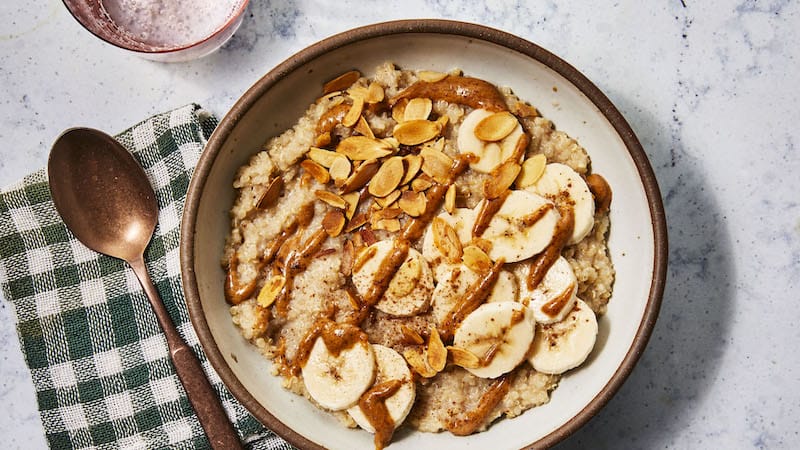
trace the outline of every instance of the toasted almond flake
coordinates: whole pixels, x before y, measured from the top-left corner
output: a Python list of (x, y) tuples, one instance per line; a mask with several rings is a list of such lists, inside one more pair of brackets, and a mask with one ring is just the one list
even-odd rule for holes
[(390, 136), (385, 138), (381, 139), (382, 141), (390, 146), (395, 150), (399, 149), (400, 144), (399, 141), (398, 142), (396, 138)]
[(492, 249), (493, 246), (492, 241), (482, 238), (473, 238), (470, 244), (476, 246), (481, 249), (484, 253), (488, 254)]
[(370, 138), (376, 138), (365, 118), (361, 115), (358, 120), (354, 128), (354, 130), (362, 135), (366, 136)]
[(423, 192), (406, 191), (402, 193), (398, 203), (399, 208), (411, 217), (418, 217), (424, 213), (427, 203), (427, 199)]
[(345, 224), (345, 218), (342, 212), (338, 210), (334, 210), (327, 212), (322, 221), (323, 228), (329, 236), (334, 237), (339, 235), (342, 231)]
[(392, 153), (392, 146), (383, 141), (365, 136), (351, 136), (342, 140), (337, 147), (336, 151), (346, 156), (352, 160), (367, 160), (380, 158), (388, 155)]
[(375, 197), (384, 197), (389, 195), (396, 189), (403, 177), (404, 173), (403, 157), (395, 156), (385, 160), (370, 182), (368, 188), (368, 192)]
[(330, 175), (326, 169), (322, 166), (316, 162), (310, 159), (306, 159), (300, 163), (301, 167), (308, 173), (318, 182), (322, 184), (327, 183), (330, 179)]
[(455, 365), (465, 368), (477, 368), (481, 366), (480, 359), (477, 355), (465, 349), (454, 346), (447, 346), (448, 354), (448, 359)]
[(452, 214), (454, 212), (456, 203), (456, 189), (455, 184), (451, 184), (448, 188), (445, 195), (445, 209), (448, 213)]
[(315, 191), (315, 196), (322, 201), (335, 208), (341, 209), (345, 209), (347, 204), (345, 200), (340, 196), (334, 193), (328, 191), (322, 190)]
[(388, 208), (377, 211), (372, 214), (371, 219), (381, 220), (382, 219), (393, 219), (398, 217), (404, 212), (400, 208), (394, 207), (392, 208)]
[(331, 80), (327, 82), (323, 85), (323, 94), (328, 94), (334, 91), (340, 91), (346, 89), (354, 83), (360, 78), (361, 74), (356, 70), (346, 72)]
[(431, 324), (427, 348), (427, 361), (431, 368), (437, 372), (443, 371), (447, 361), (447, 351), (435, 326)]
[(257, 209), (265, 209), (270, 207), (276, 203), (281, 194), (284, 184), (282, 176), (277, 176), (271, 181), (266, 189), (259, 199), (256, 205)]
[(385, 96), (383, 87), (379, 84), (373, 81), (369, 86), (365, 100), (367, 103), (374, 104), (383, 101)]
[(414, 179), (411, 184), (411, 187), (414, 192), (420, 192), (426, 190), (432, 186), (432, 179), (428, 175), (423, 173), (422, 175)]
[(400, 184), (405, 185), (409, 183), (416, 176), (420, 169), (422, 164), (422, 157), (417, 154), (410, 154), (403, 157), (405, 164), (405, 174)]
[(421, 170), (435, 180), (441, 183), (447, 182), (450, 170), (453, 164), (453, 160), (447, 155), (441, 151), (430, 148), (422, 148), (420, 154), (423, 159)]
[(345, 215), (346, 219), (350, 220), (354, 215), (357, 209), (360, 199), (360, 192), (350, 192), (341, 196), (346, 201), (347, 205), (345, 211)]
[(308, 158), (326, 168), (330, 168), (330, 167), (335, 159), (341, 156), (341, 155), (333, 151), (327, 150), (320, 148), (315, 147), (311, 147), (307, 153)]
[(257, 298), (257, 303), (263, 308), (267, 308), (272, 305), (279, 295), (282, 289), (284, 288), (286, 280), (281, 274), (275, 274), (265, 284), (260, 291)]
[(349, 160), (345, 157), (337, 153), (337, 157), (333, 161), (330, 166), (329, 171), (330, 176), (334, 181), (336, 183), (340, 185), (345, 181), (350, 174), (351, 170), (351, 164)]
[(337, 90), (329, 93), (325, 94), (320, 97), (318, 97), (315, 103), (319, 104), (320, 103), (324, 101), (332, 99), (342, 94), (342, 90)]
[(521, 169), (520, 165), (510, 159), (506, 161), (492, 171), (489, 178), (485, 180), (483, 188), (486, 199), (494, 199), (500, 197), (505, 191), (509, 189), (518, 175)]
[(423, 148), (427, 148), (438, 151), (443, 152), (445, 143), (445, 138), (439, 138), (437, 140), (425, 143), (423, 147)]
[(403, 116), (403, 122), (418, 120), (427, 120), (432, 110), (432, 101), (428, 98), (415, 98), (408, 101)]
[(376, 243), (378, 240), (374, 233), (371, 229), (367, 228), (363, 228), (359, 232), (365, 245), (370, 246)]
[(376, 159), (364, 161), (364, 162), (358, 166), (342, 185), (340, 189), (343, 194), (359, 190), (369, 182), (378, 170), (380, 166), (380, 162)]
[(373, 225), (373, 229), (378, 230), (385, 230), (389, 232), (398, 232), (401, 228), (401, 224), (399, 219), (383, 219), (378, 221)]
[(346, 290), (345, 292), (347, 296), (348, 300), (348, 301), (353, 309), (353, 310), (357, 311), (360, 310), (361, 306), (358, 301), (353, 295), (350, 291)]
[(404, 342), (409, 344), (420, 345), (424, 343), (424, 340), (420, 334), (415, 330), (411, 328), (404, 324), (400, 325), (401, 334), (402, 332)]
[(441, 126), (437, 122), (433, 122), (426, 120), (412, 120), (400, 124), (395, 127), (393, 135), (401, 144), (412, 146), (421, 144), (437, 137), (441, 131)]
[(448, 76), (449, 74), (435, 71), (429, 71), (425, 70), (427, 71), (422, 71), (418, 72), (418, 76), (420, 80), (428, 82), (435, 82), (440, 81)]
[(536, 154), (522, 162), (521, 170), (515, 182), (517, 188), (523, 189), (536, 183), (543, 173), (546, 165), (546, 158), (544, 154)]
[(401, 196), (401, 191), (396, 190), (391, 193), (385, 197), (381, 198), (374, 198), (375, 203), (381, 208), (388, 208)]
[(345, 232), (349, 233), (357, 229), (367, 223), (369, 219), (368, 215), (364, 213), (356, 215), (349, 220), (345, 229)]
[(414, 347), (406, 349), (403, 353), (403, 355), (411, 369), (413, 370), (421, 376), (425, 378), (430, 378), (436, 375), (437, 371), (430, 367), (421, 349)]
[(365, 100), (368, 94), (368, 88), (365, 86), (358, 85), (356, 86), (352, 86), (347, 90), (347, 94), (354, 100), (360, 98), (362, 101)]
[(360, 97), (355, 97), (352, 105), (342, 120), (342, 125), (348, 127), (353, 127), (358, 121), (361, 116), (363, 110), (364, 104), (364, 99)]
[(340, 272), (346, 276), (350, 276), (352, 272), (352, 267), (354, 262), (355, 256), (355, 248), (352, 240), (346, 239), (343, 245), (343, 249), (340, 267)]
[(493, 264), (488, 255), (479, 247), (475, 245), (469, 245), (463, 248), (462, 262), (474, 272), (481, 274), (491, 270)]
[(366, 244), (370, 246), (362, 248), (357, 254), (354, 261), (352, 271), (356, 272), (360, 271), (364, 264), (370, 259), (375, 256), (377, 252), (377, 248), (370, 245), (372, 244)]
[(449, 262), (456, 264), (461, 260), (463, 253), (462, 245), (458, 236), (454, 228), (443, 219), (439, 217), (435, 217), (432, 223), (433, 241), (435, 246)]
[(493, 142), (500, 141), (511, 133), (518, 124), (518, 120), (514, 115), (507, 111), (503, 111), (489, 115), (477, 123), (474, 130), (475, 136), (484, 141)]
[(447, 115), (443, 115), (439, 117), (438, 117), (435, 122), (439, 125), (441, 130), (444, 130), (447, 125), (449, 122), (449, 116)]
[(327, 132), (327, 131), (320, 134), (315, 138), (314, 145), (317, 147), (324, 147), (330, 144), (331, 142), (331, 137), (330, 132)]
[(404, 122), (404, 117), (405, 109), (409, 101), (407, 98), (403, 98), (396, 103), (392, 108), (392, 118), (398, 123)]

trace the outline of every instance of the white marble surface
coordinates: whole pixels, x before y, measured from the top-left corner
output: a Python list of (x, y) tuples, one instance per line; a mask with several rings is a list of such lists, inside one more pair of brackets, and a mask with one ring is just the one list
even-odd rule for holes
[[(644, 145), (662, 187), (670, 233), (670, 269), (662, 311), (650, 344), (635, 371), (613, 400), (589, 424), (562, 444), (562, 448), (798, 448), (800, 444), (800, 333), (797, 290), (800, 286), (800, 88), (800, 3), (788, 1), (557, 2), (426, 0), (386, 1), (252, 0), (242, 28), (224, 48), (203, 60), (171, 65), (148, 62), (101, 43), (79, 27), (58, 0), (0, 2), (0, 186), (45, 165), (49, 146), (62, 129), (81, 124), (116, 133), (148, 115), (196, 101), (221, 117), (247, 87), (290, 54), (320, 39), (352, 27), (390, 19), (433, 17), (477, 22), (511, 32), (544, 46), (576, 66), (598, 85), (622, 111)], [(0, 300), (0, 432), (5, 448), (42, 448), (45, 444), (30, 377), (20, 352), (9, 303)]]

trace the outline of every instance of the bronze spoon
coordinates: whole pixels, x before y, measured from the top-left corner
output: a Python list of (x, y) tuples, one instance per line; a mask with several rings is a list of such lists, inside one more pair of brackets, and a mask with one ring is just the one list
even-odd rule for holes
[(147, 272), (143, 256), (157, 223), (158, 209), (154, 192), (143, 170), (129, 152), (114, 139), (101, 131), (85, 128), (74, 128), (66, 131), (53, 143), (48, 162), (48, 175), (53, 202), (66, 225), (79, 240), (90, 249), (124, 260), (132, 267), (150, 302), (165, 336), (176, 372), (211, 444), (214, 449), (236, 449), (241, 447), (238, 437), (210, 383), (206, 377), (198, 359), (176, 330)]

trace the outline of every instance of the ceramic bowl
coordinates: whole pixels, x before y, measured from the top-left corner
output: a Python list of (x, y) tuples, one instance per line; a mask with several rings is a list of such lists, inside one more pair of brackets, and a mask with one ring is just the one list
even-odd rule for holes
[(565, 375), (548, 404), (529, 410), (517, 418), (497, 421), (488, 431), (460, 438), (445, 432), (436, 434), (404, 430), (396, 433), (391, 449), (491, 448), (504, 449), (552, 445), (580, 427), (608, 401), (625, 380), (644, 349), (657, 317), (665, 279), (667, 244), (663, 207), (654, 174), (634, 133), (606, 96), (575, 68), (539, 46), (509, 34), (473, 24), (433, 20), (416, 20), (384, 23), (356, 29), (319, 42), (281, 63), (248, 90), (219, 124), (197, 166), (191, 183), (182, 224), (182, 276), (191, 319), (207, 356), (227, 387), (258, 419), (294, 445), (302, 448), (373, 449), (372, 435), (358, 429), (346, 429), (331, 416), (316, 409), (308, 401), (281, 388), (280, 378), (270, 376), (270, 363), (242, 337), (232, 323), (223, 294), (224, 275), (220, 262), (235, 192), (231, 186), (236, 170), (270, 138), (290, 127), (318, 95), (324, 82), (354, 67), (369, 75), (380, 62), (392, 61), (401, 67), (445, 71), (456, 67), (473, 76), (511, 87), (518, 96), (531, 102), (559, 128), (578, 140), (590, 152), (593, 170), (605, 177), (615, 193), (611, 211), (610, 254), (616, 269), (616, 281), (607, 314), (601, 318), (597, 345), (586, 363)]

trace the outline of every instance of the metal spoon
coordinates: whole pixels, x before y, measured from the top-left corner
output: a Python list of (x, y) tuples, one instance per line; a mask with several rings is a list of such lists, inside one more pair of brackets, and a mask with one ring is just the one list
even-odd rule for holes
[(142, 168), (127, 150), (122, 147), (115, 139), (100, 131), (86, 128), (74, 128), (66, 131), (53, 143), (48, 162), (48, 175), (53, 202), (68, 228), (88, 248), (126, 261), (133, 269), (149, 300), (165, 336), (176, 372), (211, 444), (214, 449), (236, 449), (241, 447), (238, 437), (210, 383), (205, 376), (200, 362), (176, 330), (147, 272), (143, 256), (157, 223), (158, 209), (154, 192)]

